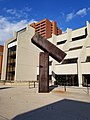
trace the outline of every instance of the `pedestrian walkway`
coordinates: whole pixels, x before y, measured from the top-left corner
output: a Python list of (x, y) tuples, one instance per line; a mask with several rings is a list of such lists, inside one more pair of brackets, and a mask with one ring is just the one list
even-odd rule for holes
[(53, 87), (53, 89), (48, 93), (38, 93), (38, 89), (37, 87), (29, 89), (29, 87), (27, 86), (0, 86), (0, 120), (43, 120), (65, 120), (90, 120), (90, 94), (87, 94), (86, 89), (87, 88), (70, 87), (66, 87), (66, 92), (64, 92), (64, 87), (58, 86)]

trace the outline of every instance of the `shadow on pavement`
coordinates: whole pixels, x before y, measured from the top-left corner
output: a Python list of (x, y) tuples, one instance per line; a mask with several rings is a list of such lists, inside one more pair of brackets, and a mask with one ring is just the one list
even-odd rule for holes
[(59, 86), (57, 85), (52, 85), (50, 86), (49, 87), (49, 92), (56, 88), (57, 87)]
[(12, 88), (13, 87), (1, 87), (0, 90)]
[(67, 99), (63, 99), (63, 100), (53, 103), (37, 109), (31, 111), (18, 115), (11, 120), (90, 120), (90, 103), (88, 103), (77, 101)]

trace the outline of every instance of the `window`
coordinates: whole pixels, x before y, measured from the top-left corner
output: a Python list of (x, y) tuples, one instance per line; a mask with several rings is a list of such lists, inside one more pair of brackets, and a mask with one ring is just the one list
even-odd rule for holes
[(66, 64), (77, 63), (77, 58), (72, 58), (74, 59), (65, 59), (62, 63), (62, 64)]
[(15, 68), (16, 54), (16, 46), (14, 46), (9, 48), (8, 49), (8, 54), (7, 63), (7, 67), (6, 80), (14, 80), (15, 72)]
[(82, 85), (85, 87), (89, 86), (90, 88), (90, 74), (83, 74), (82, 76), (83, 80), (82, 81)]
[(72, 37), (72, 41), (84, 39), (82, 38), (86, 38), (87, 34), (87, 27), (85, 30), (85, 35), (80, 36), (73, 38)]
[(82, 38), (86, 38), (86, 35), (81, 35), (83, 36), (77, 36), (79, 37), (72, 38), (72, 41), (84, 39)]
[(63, 44), (68, 40), (62, 40), (64, 41), (57, 42), (57, 45)]
[(86, 62), (90, 62), (90, 56), (87, 56)]
[(81, 46), (78, 47), (70, 48), (69, 51), (74, 50), (81, 49), (83, 47)]
[(49, 61), (49, 66), (53, 65), (52, 64), (52, 61)]

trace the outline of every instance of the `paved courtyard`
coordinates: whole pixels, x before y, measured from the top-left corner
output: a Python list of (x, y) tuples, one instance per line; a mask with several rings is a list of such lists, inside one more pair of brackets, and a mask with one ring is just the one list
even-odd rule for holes
[(66, 92), (64, 92), (64, 88), (60, 86), (56, 87), (50, 87), (52, 90), (51, 89), (50, 93), (38, 93), (37, 91), (39, 90), (36, 88), (38, 87), (29, 89), (29, 87), (27, 86), (0, 86), (0, 120), (90, 120), (90, 94), (87, 94), (87, 90), (86, 88), (68, 87)]

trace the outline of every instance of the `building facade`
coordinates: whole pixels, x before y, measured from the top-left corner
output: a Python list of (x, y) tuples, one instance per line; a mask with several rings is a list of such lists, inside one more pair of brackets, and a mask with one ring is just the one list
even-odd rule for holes
[(19, 31), (15, 33), (14, 37), (10, 39), (5, 42), (3, 64), (2, 70), (2, 74), (1, 78), (2, 80), (6, 80), (23, 81), (30, 81), (37, 80), (37, 66), (39, 66), (39, 53), (41, 50), (31, 43), (31, 39), (35, 33), (35, 32), (39, 32), (42, 36), (46, 38), (51, 37), (52, 33), (56, 34), (61, 34), (62, 32), (61, 30), (57, 28), (57, 26), (56, 22), (52, 22), (52, 23), (47, 19), (45, 19), (39, 22), (28, 25), (26, 28), (22, 29)]
[(59, 80), (66, 80), (68, 81), (68, 85), (77, 86), (84, 86), (88, 84), (90, 84), (90, 25), (88, 21), (86, 26), (75, 30), (67, 29), (67, 32), (57, 36), (54, 35), (54, 38), (50, 38), (53, 39), (49, 41), (54, 41), (54, 44), (56, 44), (56, 46), (62, 50), (67, 54), (63, 61), (60, 63), (56, 63), (58, 62), (53, 61), (53, 71), (56, 76), (56, 79)]
[[(49, 61), (50, 61), (49, 71), (49, 75), (52, 76), (52, 80), (67, 80), (68, 82), (67, 86), (68, 85), (75, 86), (83, 86), (88, 83), (89, 85), (90, 81), (90, 25), (88, 21), (86, 25), (86, 26), (75, 30), (67, 29), (67, 32), (59, 35), (52, 34), (52, 37), (47, 39), (67, 54), (63, 61), (60, 63), (57, 62), (50, 57)], [(3, 80), (7, 80), (22, 81), (37, 80), (37, 75), (39, 75), (39, 52), (42, 51), (31, 43), (31, 39), (35, 33), (35, 29), (29, 25), (26, 28), (21, 30), (17, 32), (16, 33), (13, 38), (5, 42), (4, 51), (3, 63), (2, 70), (2, 74), (1, 79)]]
[(35, 32), (34, 28), (30, 27), (30, 25), (27, 26), (27, 27), (15, 33), (13, 38), (10, 39), (5, 42), (4, 49), (4, 53), (3, 62), (2, 71), (1, 80), (23, 81), (32, 81), (37, 79), (37, 73), (38, 57), (39, 49), (36, 47), (31, 43), (31, 39), (35, 33)]
[(51, 38), (52, 37), (52, 33), (53, 34), (57, 35), (62, 34), (62, 30), (61, 30), (57, 27), (57, 23), (54, 21), (51, 22), (47, 19), (43, 19), (45, 20), (41, 20), (40, 22), (30, 24), (30, 27), (31, 25), (34, 29), (35, 27), (35, 32), (37, 32), (45, 38), (48, 39), (46, 38)]
[(2, 66), (3, 54), (3, 47), (4, 46), (0, 45), (0, 80), (1, 78)]

